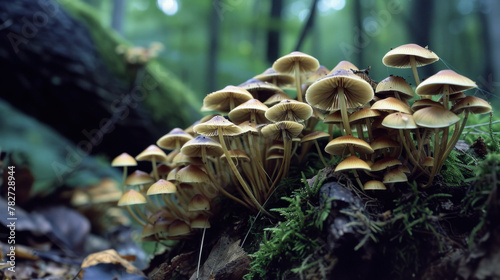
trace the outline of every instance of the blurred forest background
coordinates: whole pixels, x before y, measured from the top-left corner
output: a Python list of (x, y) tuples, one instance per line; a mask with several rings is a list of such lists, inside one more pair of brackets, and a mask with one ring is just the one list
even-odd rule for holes
[[(227, 85), (238, 85), (269, 68), (275, 59), (297, 49), (317, 58), (321, 64), (331, 69), (341, 60), (351, 61), (361, 69), (371, 67), (370, 74), (377, 82), (394, 73), (412, 81), (411, 70), (386, 68), (380, 60), (393, 47), (408, 43), (427, 46), (442, 59), (438, 62), (419, 69), (422, 79), (440, 70), (450, 68), (476, 82), (480, 88), (473, 95), (487, 99), (497, 108), (500, 104), (500, 0), (451, 0), (447, 1), (417, 0), (282, 0), (267, 1), (219, 0), (204, 1), (182, 0), (58, 0), (22, 1), (3, 1), (0, 10), (0, 83), (0, 148), (11, 153), (14, 161), (30, 170), (26, 181), (36, 184), (31, 192), (50, 191), (59, 186), (81, 186), (94, 183), (105, 177), (118, 177), (116, 171), (108, 167), (109, 160), (123, 151), (135, 155), (174, 127), (185, 128), (201, 117), (199, 110), (204, 96)], [(124, 59), (123, 50), (136, 46), (156, 48), (160, 42), (164, 48), (154, 57), (144, 62)]]

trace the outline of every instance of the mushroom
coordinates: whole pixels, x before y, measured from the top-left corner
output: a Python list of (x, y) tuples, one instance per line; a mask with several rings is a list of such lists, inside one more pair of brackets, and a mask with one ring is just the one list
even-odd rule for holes
[[(141, 204), (146, 204), (147, 202), (146, 198), (140, 193), (132, 189), (130, 189), (123, 194), (116, 205), (121, 206), (125, 206), (127, 210), (130, 214), (134, 220), (142, 226), (145, 226), (148, 220), (146, 216), (144, 215), (142, 210), (137, 206)], [(138, 212), (139, 216), (135, 213), (131, 207), (131, 205), (134, 206), (136, 211)]]
[(393, 96), (398, 99), (405, 102), (405, 104), (409, 106), (407, 100), (411, 99), (415, 96), (413, 90), (403, 77), (395, 76), (390, 75), (390, 76), (379, 82), (375, 90), (375, 94), (381, 97), (386, 97)]
[(301, 87), (300, 75), (307, 72), (311, 72), (317, 70), (320, 65), (317, 59), (311, 56), (297, 51), (295, 51), (278, 59), (274, 62), (272, 68), (281, 73), (294, 73), (295, 83), (296, 88), (297, 92), (297, 100), (302, 103), (303, 97)]
[(317, 150), (318, 155), (320, 158), (320, 159), (325, 167), (327, 166), (327, 164), (322, 154), (322, 152), (317, 141), (318, 139), (325, 138), (329, 137), (329, 134), (325, 132), (321, 131), (314, 131), (302, 137), (301, 142), (302, 143), (313, 141)]
[(280, 88), (286, 87), (294, 82), (294, 77), (288, 74), (278, 72), (272, 68), (268, 68), (262, 73), (258, 75), (254, 76), (254, 78), (262, 81), (271, 83)]
[(253, 98), (251, 94), (246, 90), (240, 87), (229, 85), (222, 89), (211, 93), (206, 96), (203, 101), (203, 107), (208, 110), (212, 110), (217, 111), (223, 113), (227, 113), (233, 110), (237, 106)]
[(163, 136), (157, 141), (157, 145), (162, 148), (169, 150), (175, 150), (179, 151), (183, 144), (192, 139), (194, 138), (191, 135), (187, 133), (183, 130), (179, 128), (174, 128), (168, 133)]
[(124, 190), (125, 182), (127, 175), (127, 170), (128, 166), (137, 166), (137, 162), (136, 161), (133, 157), (126, 153), (123, 153), (112, 160), (111, 166), (116, 167), (123, 167), (122, 187), (121, 187), (123, 192)]
[(282, 100), (282, 101), (274, 105), (265, 112), (265, 117), (269, 120), (273, 122), (286, 121), (303, 122), (308, 119), (312, 116), (313, 111), (311, 106), (305, 103), (293, 100)]
[(254, 79), (250, 79), (239, 85), (237, 86), (244, 89), (251, 93), (252, 97), (262, 102), (266, 100), (276, 93), (285, 93), (282, 89), (275, 85), (271, 83), (260, 81), (262, 80)]
[(155, 145), (150, 145), (150, 146), (146, 148), (143, 152), (136, 156), (136, 160), (141, 161), (151, 161), (155, 180), (158, 181), (159, 177), (157, 169), (157, 162), (163, 162), (167, 161), (167, 155), (159, 148)]
[(250, 121), (256, 124), (260, 124), (268, 122), (264, 114), (269, 108), (257, 99), (251, 99), (241, 104), (232, 110), (228, 115), (231, 121), (235, 123), (240, 123), (246, 121)]

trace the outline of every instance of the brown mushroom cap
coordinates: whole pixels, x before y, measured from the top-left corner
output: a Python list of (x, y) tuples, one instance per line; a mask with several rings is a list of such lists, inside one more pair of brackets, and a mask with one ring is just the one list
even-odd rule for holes
[(207, 216), (203, 215), (204, 214), (200, 214), (190, 220), (190, 224), (191, 228), (210, 228), (211, 226), (210, 222)]
[(375, 92), (377, 94), (391, 94), (395, 91), (399, 93), (401, 97), (406, 99), (410, 99), (414, 97), (414, 93), (412, 87), (408, 84), (404, 78), (397, 76), (393, 76), (391, 75), (378, 83)]
[(268, 68), (262, 73), (258, 75), (254, 76), (254, 78), (262, 81), (272, 83), (279, 87), (286, 86), (294, 83), (294, 77), (288, 74), (278, 72), (272, 68)]
[(302, 131), (304, 127), (302, 124), (292, 121), (282, 121), (271, 124), (269, 124), (262, 128), (261, 132), (265, 138), (282, 139), (282, 134), (284, 130), (289, 140), (299, 135)]
[(422, 161), (422, 166), (427, 167), (432, 167), (434, 164), (434, 158), (432, 157), (425, 157)]
[(202, 153), (202, 149), (205, 149), (207, 155), (212, 156), (219, 157), (224, 152), (220, 143), (208, 137), (200, 135), (195, 138), (189, 141), (184, 144), (180, 152), (188, 156), (195, 157), (201, 157)]
[(414, 113), (413, 117), (415, 121), (419, 126), (429, 128), (441, 128), (448, 127), (459, 121), (461, 119), (457, 115), (441, 106), (430, 106), (432, 107), (427, 107), (419, 110)]
[(204, 164), (203, 163), (200, 157), (198, 156), (193, 157), (186, 155), (181, 152), (176, 155), (172, 161), (171, 166), (174, 167), (190, 165), (196, 165), (200, 166)]
[(257, 99), (262, 102), (266, 100), (273, 95), (277, 93), (285, 93), (282, 89), (275, 85), (271, 83), (260, 81), (262, 80), (254, 79), (250, 79), (239, 85), (238, 86), (250, 92), (253, 97), (251, 97)]
[(204, 196), (200, 194), (195, 194), (190, 200), (188, 204), (188, 211), (193, 211), (210, 210), (210, 203), (209, 199)]
[(371, 107), (371, 109), (373, 109), (390, 112), (401, 112), (409, 114), (411, 113), (411, 110), (404, 102), (393, 97), (387, 97), (387, 98), (376, 101)]
[(374, 152), (370, 145), (363, 140), (352, 136), (347, 135), (341, 136), (334, 139), (329, 142), (325, 148), (326, 152), (333, 155), (341, 155), (348, 150), (349, 145), (353, 146), (355, 152), (366, 154), (370, 154)]
[(274, 105), (265, 112), (265, 117), (269, 120), (274, 122), (283, 121), (296, 121), (294, 122), (304, 121), (308, 119), (312, 116), (313, 111), (311, 106), (305, 103), (293, 100), (282, 100), (282, 101)]
[(303, 84), (305, 84), (307, 85), (312, 83), (317, 80), (322, 78), (329, 74), (330, 70), (324, 66), (322, 65), (320, 65), (318, 69), (313, 72), (309, 73), (303, 75)]
[(442, 93), (445, 85), (449, 85), (449, 93), (453, 93), (463, 91), (477, 87), (477, 85), (471, 80), (464, 76), (458, 74), (452, 70), (442, 70), (430, 77), (426, 79), (419, 84), (416, 89), (416, 93), (419, 95), (436, 95)]
[(263, 103), (268, 106), (272, 106), (277, 103), (281, 102), (283, 100), (291, 100), (293, 99), (286, 94), (287, 93), (282, 92), (278, 92), (274, 94), (266, 100)]
[(168, 228), (168, 235), (172, 237), (176, 237), (189, 234), (191, 231), (191, 230), (190, 226), (183, 221), (179, 220), (176, 220), (172, 222)]
[[(330, 114), (324, 118), (323, 122), (326, 124), (333, 124), (342, 123), (342, 120), (341, 111), (339, 110)], [(350, 114), (348, 113), (347, 113), (348, 115)]]
[(206, 96), (203, 101), (203, 106), (205, 109), (217, 111), (224, 113), (230, 112), (231, 108), (231, 99), (234, 101), (233, 106), (235, 107), (253, 98), (251, 94), (246, 90), (240, 87), (229, 85), (224, 88), (220, 90), (211, 93)]
[(239, 123), (246, 121), (251, 119), (252, 112), (254, 113), (256, 122), (259, 123), (266, 123), (267, 121), (264, 115), (268, 109), (268, 107), (257, 99), (251, 99), (241, 104), (232, 110), (228, 115), (232, 122)]
[(402, 145), (386, 136), (379, 136), (381, 137), (377, 137), (374, 141), (370, 143), (371, 146), (374, 151), (382, 149), (390, 148), (399, 147)]
[(384, 119), (383, 118), (382, 125), (389, 128), (398, 129), (414, 129), (418, 128), (416, 123), (412, 115), (399, 112), (398, 112), (387, 115)]
[(314, 131), (302, 137), (301, 142), (302, 143), (317, 140), (323, 138), (328, 138), (330, 135), (328, 133), (321, 131)]
[(146, 148), (143, 152), (136, 156), (136, 160), (141, 161), (152, 161), (154, 157), (157, 162), (166, 162), (167, 160), (167, 155), (160, 148), (155, 145), (150, 145), (150, 146)]
[(123, 206), (139, 204), (146, 204), (147, 202), (146, 198), (139, 192), (132, 189), (130, 189), (123, 194), (119, 200), (117, 205), (119, 206)]
[(428, 49), (415, 44), (406, 44), (390, 50), (382, 59), (383, 64), (390, 67), (401, 68), (411, 68), (410, 57), (413, 56), (415, 57), (415, 63), (417, 67), (426, 65), (438, 61), (439, 57), (435, 53)]
[(341, 61), (331, 70), (329, 74), (332, 74), (338, 70), (342, 69), (345, 70), (349, 71), (356, 70), (360, 70), (355, 65), (348, 61), (343, 61), (345, 60)]
[(352, 155), (340, 162), (335, 169), (335, 172), (344, 170), (348, 170), (361, 169), (369, 171), (371, 170), (370, 166), (364, 161), (360, 159), (356, 156)]
[(364, 190), (385, 190), (387, 189), (385, 185), (381, 182), (376, 180), (371, 180), (367, 182), (366, 182), (363, 187)]
[(137, 166), (137, 163), (135, 159), (127, 153), (123, 153), (118, 156), (114, 158), (111, 164), (111, 166), (117, 167), (130, 166)]
[(422, 99), (420, 100), (416, 100), (411, 107), (412, 110), (415, 111), (428, 107), (433, 106), (444, 107), (438, 102), (434, 101), (430, 99)]
[(278, 59), (273, 63), (272, 68), (281, 73), (293, 73), (295, 64), (298, 61), (300, 73), (311, 72), (316, 70), (320, 67), (319, 61), (315, 58), (311, 56), (304, 53), (297, 51), (295, 51)]
[(399, 160), (395, 158), (392, 158), (386, 157), (375, 162), (371, 167), (371, 171), (380, 171), (388, 168), (394, 166), (398, 165), (402, 165), (402, 162)]
[(490, 112), (492, 109), (491, 105), (486, 101), (480, 98), (473, 96), (467, 96), (458, 102), (458, 103), (453, 106), (452, 111), (457, 114), (459, 114), (465, 110), (467, 110), (472, 113), (475, 114), (481, 114)]
[(156, 182), (150, 186), (147, 192), (147, 195), (166, 194), (171, 193), (176, 193), (176, 186), (171, 182), (161, 179), (160, 180)]
[(194, 138), (189, 134), (187, 133), (183, 130), (179, 128), (174, 128), (168, 133), (163, 136), (157, 141), (157, 145), (162, 148), (169, 150), (173, 150), (179, 148), (185, 143)]
[(203, 123), (198, 124), (193, 127), (194, 131), (202, 135), (207, 136), (219, 136), (219, 128), (221, 128), (224, 136), (234, 136), (243, 133), (242, 129), (233, 123), (227, 120), (223, 116), (217, 115), (208, 121)]
[(149, 183), (154, 182), (154, 180), (148, 173), (138, 170), (136, 170), (130, 174), (125, 181), (125, 185), (132, 186), (136, 185), (140, 185)]
[(341, 86), (344, 90), (344, 96), (347, 109), (348, 108), (355, 108), (364, 105), (373, 99), (374, 94), (371, 85), (351, 72), (346, 70), (341, 69), (313, 83), (306, 91), (306, 101), (312, 106), (325, 111), (333, 111), (340, 109), (340, 105), (338, 91)]
[(209, 183), (210, 179), (208, 175), (200, 168), (194, 165), (188, 165), (178, 170), (175, 175), (176, 180), (183, 183)]
[(356, 123), (360, 122), (364, 123), (365, 119), (377, 117), (381, 115), (381, 113), (377, 110), (366, 107), (361, 108), (363, 109), (357, 111), (353, 113), (349, 116), (349, 123)]
[(406, 174), (399, 169), (394, 169), (389, 171), (384, 175), (383, 180), (384, 183), (388, 183), (407, 182), (408, 180)]

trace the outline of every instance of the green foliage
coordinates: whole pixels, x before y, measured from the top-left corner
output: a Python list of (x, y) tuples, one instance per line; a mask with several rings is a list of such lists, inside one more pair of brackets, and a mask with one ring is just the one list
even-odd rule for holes
[(445, 184), (449, 186), (460, 186), (464, 184), (465, 180), (474, 176), (472, 166), (474, 166), (476, 159), (467, 153), (459, 153), (455, 151), (452, 151), (446, 160), (441, 171), (441, 175), (443, 176)]
[[(291, 272), (294, 273), (301, 273), (305, 270), (316, 264), (316, 262), (303, 262), (311, 258), (315, 251), (319, 248), (321, 248), (322, 240), (320, 236), (324, 222), (328, 216), (330, 211), (330, 206), (321, 208), (318, 206), (318, 192), (322, 184), (323, 180), (316, 180), (313, 186), (309, 186), (303, 175), (303, 186), (293, 192), (291, 196), (285, 196), (281, 198), (288, 203), (287, 207), (271, 209), (278, 213), (285, 219), (272, 228), (266, 228), (258, 251), (250, 256), (254, 258), (251, 264), (251, 269), (249, 274), (245, 276), (245, 279), (280, 279), (284, 277), (285, 268), (296, 266)], [(327, 203), (324, 205), (331, 205)]]

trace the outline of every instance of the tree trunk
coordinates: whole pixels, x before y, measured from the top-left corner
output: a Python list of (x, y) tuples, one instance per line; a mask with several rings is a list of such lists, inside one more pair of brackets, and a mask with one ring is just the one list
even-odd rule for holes
[(211, 11), (209, 22), (209, 39), (208, 54), (207, 63), (208, 61), (207, 70), (207, 88), (210, 93), (218, 89), (217, 80), (217, 67), (219, 43), (219, 33), (220, 19), (218, 16), (217, 8), (215, 7), (220, 7), (221, 0), (214, 0), (213, 7), (214, 7)]
[(294, 49), (295, 51), (299, 51), (301, 48), (306, 37), (309, 33), (309, 31), (313, 28), (315, 20), (315, 17), (317, 9), (317, 4), (318, 0), (313, 0), (311, 3), (309, 15), (305, 24), (302, 30), (296, 45)]
[[(411, 10), (411, 14), (416, 16), (410, 17), (409, 25), (408, 28), (414, 43), (419, 45), (423, 47), (428, 46), (431, 42), (430, 43), (431, 28), (434, 22), (433, 19), (434, 11), (436, 3), (432, 0), (422, 0), (418, 1), (412, 1)], [(423, 68), (418, 70), (422, 72), (421, 79), (429, 76), (436, 72), (433, 68), (435, 66), (432, 64), (428, 67)]]
[(271, 2), (270, 19), (271, 23), (268, 25), (267, 42), (267, 50), (266, 55), (267, 61), (271, 64), (280, 56), (281, 34), (281, 16), (283, 5), (283, 0), (276, 0)]
[[(500, 1), (488, 1), (484, 0), (480, 2), (484, 6), (483, 10), (488, 12), (484, 15), (480, 16), (483, 26), (483, 30), (485, 42), (484, 47), (485, 54), (488, 56), (486, 60), (487, 62), (483, 76), (478, 79), (479, 86), (494, 95), (499, 97), (500, 91), (498, 88), (500, 85), (500, 32), (498, 32), (498, 28), (500, 25), (500, 18), (497, 13), (500, 9)], [(492, 96), (484, 96), (488, 98)]]
[[(362, 16), (362, 12), (361, 1), (359, 0), (354, 0), (354, 7), (353, 11), (354, 15), (353, 17), (354, 21), (354, 26), (359, 28), (359, 30), (363, 30), (363, 25), (362, 20), (363, 20)], [(364, 67), (364, 59), (363, 57), (364, 51), (358, 51), (357, 54), (357, 60), (354, 64), (358, 66), (361, 69), (365, 68)]]

